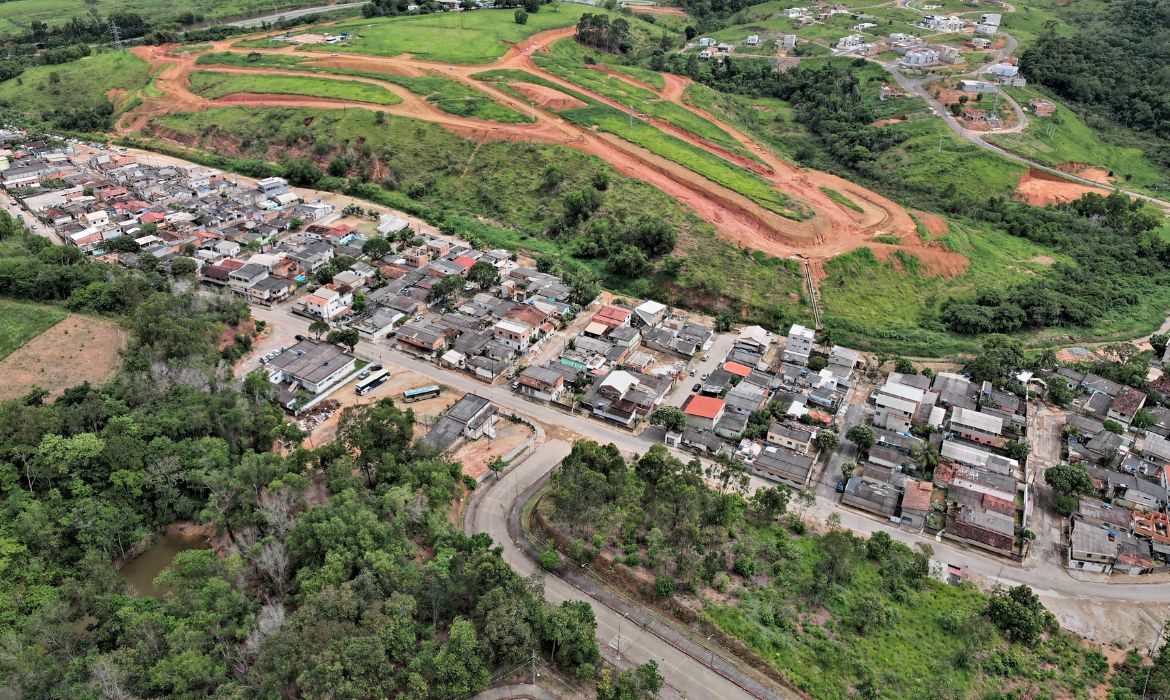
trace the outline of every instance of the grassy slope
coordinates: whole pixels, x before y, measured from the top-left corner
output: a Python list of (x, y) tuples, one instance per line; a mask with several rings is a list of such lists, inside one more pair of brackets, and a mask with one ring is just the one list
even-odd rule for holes
[(1142, 149), (1122, 147), (1105, 142), (1100, 133), (1087, 126), (1073, 111), (1050, 96), (1033, 87), (1023, 88), (1008, 88), (1008, 92), (1025, 108), (1029, 100), (1040, 97), (1056, 102), (1060, 106), (1052, 117), (1038, 118), (1032, 115), (1029, 127), (1022, 133), (990, 136), (993, 142), (1019, 154), (1045, 164), (1056, 165), (1066, 162), (1086, 163), (1103, 167), (1113, 172), (1120, 180), (1136, 187), (1147, 187), (1152, 184), (1165, 182), (1166, 178), (1146, 159)]
[(771, 211), (792, 218), (801, 218), (807, 215), (794, 206), (792, 201), (759, 176), (704, 149), (667, 134), (640, 119), (631, 120), (628, 114), (597, 102), (582, 94), (563, 89), (546, 80), (537, 79), (524, 71), (485, 71), (477, 76), (502, 83), (515, 81), (528, 82), (549, 86), (587, 102), (588, 106), (558, 112), (573, 123), (611, 133), (681, 165), (715, 182), (744, 195)]
[(866, 247), (827, 262), (824, 267), (828, 276), (820, 286), (828, 326), (833, 329), (835, 339), (848, 345), (885, 350), (889, 349), (921, 356), (944, 354), (968, 350), (976, 345), (978, 339), (946, 332), (936, 321), (938, 310), (947, 298), (986, 288), (1004, 288), (1035, 274), (1047, 274), (1044, 256), (1061, 259), (1050, 251), (1018, 238), (987, 228), (973, 229), (952, 224), (951, 232), (941, 239), (944, 246), (967, 257), (972, 262), (966, 274), (956, 279), (923, 276), (913, 269), (915, 260), (879, 262)]
[[(19, 77), (0, 84), (0, 100), (8, 102), (22, 112), (48, 112), (61, 107), (93, 107), (101, 104), (112, 90), (125, 90), (125, 94), (112, 100), (117, 110), (132, 97), (134, 92), (149, 83), (148, 64), (130, 53), (109, 52), (92, 56), (67, 64), (29, 68)], [(58, 82), (53, 83), (53, 75), (57, 76)], [(27, 0), (18, 0), (14, 5)]]
[(358, 101), (386, 105), (399, 104), (402, 100), (397, 95), (379, 86), (351, 81), (278, 75), (254, 75), (219, 73), (199, 70), (190, 76), (192, 92), (213, 99), (236, 93), (285, 94)]
[(0, 359), (6, 357), (32, 339), (64, 319), (68, 315), (65, 311), (52, 307), (0, 299)]
[[(866, 561), (856, 566), (852, 580), (823, 602), (827, 620), (816, 617), (818, 610), (790, 591), (809, 585), (820, 557), (812, 539), (791, 537), (783, 545), (788, 558), (776, 579), (767, 585), (739, 588), (729, 603), (708, 603), (704, 615), (744, 642), (813, 698), (832, 700), (864, 696), (855, 689), (869, 679), (878, 690), (875, 697), (894, 698), (1010, 697), (995, 694), (1006, 687), (1032, 686), (1021, 697), (1077, 697), (1087, 686), (1099, 683), (1105, 661), (1062, 632), (1031, 648), (1019, 644), (1009, 645), (992, 632), (971, 647), (963, 632), (971, 618), (982, 613), (987, 597), (971, 586), (948, 586), (929, 579), (899, 600), (889, 594), (878, 568)], [(878, 599), (891, 612), (890, 621), (861, 636), (847, 623), (856, 607)], [(994, 671), (998, 668), (1011, 678), (1006, 680)], [(1031, 695), (1037, 688), (1050, 695)]]
[(541, 31), (574, 25), (582, 13), (598, 11), (588, 6), (566, 3), (553, 10), (547, 7), (529, 16), (525, 25), (515, 24), (513, 9), (488, 10), (355, 20), (334, 25), (329, 31), (357, 34), (357, 38), (345, 44), (331, 45), (307, 45), (305, 49), (332, 52), (349, 52), (391, 56), (409, 53), (426, 60), (473, 64), (490, 62), (502, 56), (509, 46)]
[(135, 13), (150, 21), (167, 21), (189, 11), (202, 16), (206, 19), (227, 18), (272, 13), (274, 8), (281, 10), (324, 4), (319, 0), (188, 0), (180, 4), (164, 3), (157, 0), (103, 0), (95, 5), (77, 0), (14, 0), (0, 4), (0, 37), (22, 33), (33, 21), (40, 21), (54, 27), (64, 24), (74, 17), (84, 17), (95, 7), (104, 16), (121, 12)]
[[(342, 150), (363, 140), (361, 148), (380, 160), (384, 171), (393, 171), (397, 190), (385, 192), (384, 203), (405, 208), (421, 202), (450, 211), (499, 223), (507, 228), (478, 232), (486, 244), (560, 256), (565, 254), (566, 241), (550, 239), (545, 232), (560, 213), (560, 197), (588, 185), (595, 172), (606, 171), (611, 183), (595, 216), (625, 218), (648, 214), (675, 225), (680, 232), (676, 269), (635, 281), (610, 278), (603, 260), (584, 262), (602, 276), (607, 286), (623, 293), (650, 295), (708, 309), (732, 305), (758, 320), (801, 317), (808, 310), (799, 305), (800, 277), (788, 262), (744, 252), (714, 235), (714, 230), (674, 200), (648, 184), (618, 174), (598, 158), (555, 145), (487, 143), (476, 146), (434, 124), (389, 116), (378, 126), (372, 113), (358, 109), (341, 111), (220, 108), (198, 113), (165, 116), (157, 120), (158, 126), (187, 137), (191, 145), (213, 151), (225, 133), (243, 145), (244, 156), (274, 160), (298, 152), (328, 161), (333, 149)], [(545, 171), (554, 164), (563, 171), (566, 180), (552, 193), (542, 187)], [(306, 112), (314, 118), (309, 128), (304, 124)]]
[(312, 65), (310, 57), (262, 54), (255, 61), (239, 53), (223, 52), (200, 56), (196, 63), (203, 65), (220, 65), (254, 67), (266, 67), (336, 75), (349, 75), (378, 79), (401, 86), (434, 102), (439, 109), (450, 113), (507, 123), (531, 122), (532, 118), (495, 102), (486, 94), (460, 82), (437, 73), (432, 73), (419, 77), (412, 77), (388, 72), (362, 71)]

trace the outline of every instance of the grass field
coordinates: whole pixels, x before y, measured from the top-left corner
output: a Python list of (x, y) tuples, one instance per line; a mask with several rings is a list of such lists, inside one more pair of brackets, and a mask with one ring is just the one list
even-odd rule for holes
[(968, 258), (972, 262), (966, 274), (956, 279), (923, 276), (916, 267), (917, 259), (905, 251), (885, 262), (879, 261), (867, 247), (825, 262), (826, 278), (820, 286), (828, 326), (833, 329), (836, 339), (869, 349), (892, 350), (914, 355), (935, 356), (968, 350), (977, 344), (977, 339), (946, 332), (937, 321), (937, 314), (943, 302), (951, 297), (989, 288), (1005, 288), (1039, 274), (1046, 274), (1052, 259), (1063, 259), (1051, 251), (993, 229), (952, 226), (952, 232), (940, 239), (945, 247)]
[(103, 17), (120, 12), (134, 13), (151, 22), (174, 21), (181, 14), (191, 12), (207, 20), (261, 15), (283, 10), (320, 5), (322, 0), (189, 0), (180, 4), (163, 3), (156, 0), (102, 0), (98, 3), (83, 2), (78, 0), (13, 0), (0, 3), (0, 36), (9, 36), (22, 33), (34, 22), (43, 22), (50, 26), (64, 25), (73, 17), (83, 18), (93, 9), (97, 9)]
[(341, 45), (306, 45), (305, 49), (332, 52), (348, 52), (393, 56), (409, 53), (426, 60), (467, 64), (488, 63), (502, 56), (509, 46), (541, 31), (574, 25), (582, 13), (599, 11), (589, 6), (565, 3), (556, 8), (546, 7), (539, 12), (530, 14), (526, 25), (515, 24), (512, 9), (486, 10), (355, 20), (332, 25), (331, 31), (356, 33), (357, 38)]
[[(867, 560), (856, 566), (848, 583), (832, 588), (819, 606), (793, 592), (815, 587), (817, 565), (824, 556), (811, 538), (784, 537), (774, 546), (782, 548), (785, 558), (768, 584), (737, 587), (728, 602), (708, 601), (702, 614), (755, 651), (810, 697), (826, 700), (866, 697), (885, 698), (933, 698), (1082, 697), (1078, 692), (1100, 683), (1108, 662), (1066, 632), (1059, 632), (1032, 647), (1005, 642), (980, 616), (987, 603), (987, 596), (972, 585), (951, 586), (929, 579), (900, 595), (891, 595), (889, 577)], [(859, 609), (880, 604), (889, 613), (888, 620), (861, 635), (851, 623)], [(1019, 691), (1019, 696), (999, 693), (1005, 685)]]
[(1105, 168), (1110, 171), (1121, 181), (1136, 187), (1144, 187), (1165, 182), (1165, 176), (1147, 160), (1141, 149), (1120, 147), (1106, 142), (1098, 132), (1088, 126), (1071, 109), (1036, 89), (1030, 88), (1007, 88), (1010, 95), (1026, 108), (1029, 100), (1040, 97), (1056, 102), (1059, 106), (1051, 117), (1038, 118), (1031, 114), (1029, 128), (1019, 134), (1002, 134), (989, 137), (991, 141), (1018, 154), (1049, 165), (1057, 165), (1067, 162), (1085, 163)]
[[(95, 108), (107, 101), (111, 102), (117, 111), (141, 88), (149, 82), (149, 66), (131, 53), (107, 52), (65, 64), (29, 68), (18, 77), (0, 84), (0, 100), (25, 113), (46, 113), (63, 108)], [(19, 0), (12, 3), (0, 3), (0, 8), (20, 4), (28, 0)]]
[(822, 186), (820, 189), (831, 199), (839, 204), (858, 212), (865, 212), (863, 208), (847, 197), (834, 189)]
[(193, 92), (210, 99), (214, 99), (237, 93), (268, 94), (285, 94), (356, 101), (385, 105), (399, 104), (402, 100), (397, 95), (379, 86), (351, 81), (278, 75), (255, 75), (220, 73), (205, 71), (191, 73), (190, 80)]
[(312, 65), (310, 57), (263, 54), (253, 60), (242, 54), (230, 52), (201, 55), (196, 62), (201, 65), (221, 65), (251, 67), (268, 67), (334, 75), (347, 75), (377, 79), (403, 87), (434, 102), (439, 109), (449, 113), (507, 123), (522, 123), (533, 121), (530, 117), (497, 103), (485, 93), (465, 84), (437, 73), (416, 77), (387, 72), (361, 71)]
[(0, 299), (0, 359), (4, 358), (34, 338), (61, 321), (67, 316), (66, 311), (53, 307)]

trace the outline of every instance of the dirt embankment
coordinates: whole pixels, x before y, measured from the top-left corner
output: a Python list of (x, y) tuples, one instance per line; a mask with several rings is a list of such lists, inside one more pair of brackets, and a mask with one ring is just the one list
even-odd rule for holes
[(1075, 175), (1082, 178), (1107, 185), (1111, 185), (1114, 179), (1107, 169), (1087, 163), (1073, 162), (1066, 162), (1055, 166), (1058, 170)]
[(1032, 168), (1030, 168), (1023, 176), (1018, 184), (1015, 197), (1020, 200), (1036, 206), (1046, 206), (1074, 201), (1089, 193), (1108, 195), (1110, 191), (1103, 188), (1086, 185), (1065, 180), (1056, 175)]
[[(759, 175), (792, 200), (793, 211), (806, 211), (814, 215), (803, 222), (784, 218), (686, 168), (621, 139), (570, 124), (551, 111), (536, 110), (534, 124), (504, 124), (444, 113), (422, 98), (383, 81), (337, 76), (341, 78), (381, 83), (404, 100), (391, 106), (285, 95), (233, 95), (214, 101), (192, 95), (187, 77), (196, 67), (197, 55), (177, 58), (167, 54), (167, 47), (139, 47), (133, 50), (159, 69), (156, 85), (165, 97), (148, 100), (118, 123), (122, 133), (146, 129), (154, 116), (172, 112), (195, 111), (217, 105), (306, 107), (326, 109), (351, 106), (437, 123), (458, 134), (479, 141), (526, 141), (558, 144), (599, 156), (625, 175), (646, 181), (687, 205), (715, 226), (722, 238), (781, 257), (800, 255), (820, 261), (866, 244), (878, 235), (895, 235), (909, 241), (916, 225), (900, 207), (870, 190), (826, 173), (801, 169), (781, 159), (721, 119), (685, 103), (681, 98), (690, 80), (664, 73), (665, 87), (659, 94), (723, 129), (754, 159), (724, 149), (672, 124), (646, 119), (660, 129)], [(510, 47), (500, 60), (486, 65), (453, 65), (420, 60), (408, 56), (388, 57), (353, 55), (315, 59), (312, 64), (355, 70), (413, 75), (439, 70), (445, 76), (479, 88), (501, 103), (527, 113), (532, 110), (530, 103), (470, 77), (477, 72), (499, 68), (523, 70), (607, 104), (608, 99), (547, 72), (532, 61), (532, 55), (555, 41), (575, 34), (573, 26), (537, 34)], [(547, 110), (577, 107), (580, 101), (540, 86), (518, 83), (514, 87)], [(214, 135), (199, 146), (220, 151), (239, 147)], [(212, 43), (207, 51), (244, 51), (230, 47), (238, 38)], [(835, 190), (858, 206), (846, 207), (828, 195), (827, 189)], [(614, 73), (627, 83), (653, 89), (626, 75)], [(287, 69), (230, 69), (281, 74)], [(288, 53), (291, 49), (264, 50), (260, 53)], [(178, 139), (191, 145), (189, 136)]]

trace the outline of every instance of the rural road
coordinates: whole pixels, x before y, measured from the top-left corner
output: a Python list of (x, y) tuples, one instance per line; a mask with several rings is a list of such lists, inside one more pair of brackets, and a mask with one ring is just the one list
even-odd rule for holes
[(348, 2), (350, 3), (330, 4), (317, 6), (308, 8), (292, 9), (281, 12), (229, 22), (221, 23), (221, 25), (241, 27), (245, 27), (295, 18), (307, 15), (341, 10), (358, 8), (367, 3), (363, 2)]

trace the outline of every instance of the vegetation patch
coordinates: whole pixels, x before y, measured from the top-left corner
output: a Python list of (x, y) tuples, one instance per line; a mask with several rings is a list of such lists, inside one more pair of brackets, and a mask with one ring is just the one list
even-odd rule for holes
[(833, 201), (857, 212), (864, 212), (863, 208), (847, 197), (834, 189), (823, 186), (819, 188)]
[(57, 308), (0, 299), (0, 359), (4, 358), (65, 318), (66, 313)]
[(109, 52), (91, 56), (69, 63), (28, 68), (20, 75), (0, 84), (0, 103), (30, 121), (69, 131), (99, 132), (111, 128), (113, 118), (150, 80), (148, 63), (127, 52)]
[(211, 100), (229, 95), (242, 93), (265, 94), (284, 94), (362, 102), (385, 105), (398, 104), (403, 100), (387, 89), (371, 84), (352, 81), (279, 75), (220, 73), (208, 71), (199, 71), (191, 74), (190, 79), (192, 91)]
[(516, 24), (513, 9), (490, 9), (471, 12), (442, 12), (425, 15), (362, 19), (339, 23), (329, 27), (333, 33), (348, 32), (355, 38), (339, 44), (313, 44), (304, 46), (306, 50), (333, 52), (349, 52), (387, 56), (395, 56), (407, 53), (431, 61), (468, 64), (489, 63), (503, 55), (510, 45), (516, 44), (539, 32), (573, 25), (581, 14), (594, 8), (570, 3), (564, 3), (529, 14), (526, 24)]
[(490, 96), (457, 80), (435, 73), (428, 73), (422, 76), (406, 76), (391, 72), (367, 71), (338, 68), (311, 63), (312, 58), (301, 56), (291, 56), (255, 53), (245, 54), (230, 52), (223, 52), (200, 56), (196, 63), (203, 65), (223, 65), (249, 67), (266, 67), (336, 75), (347, 75), (374, 79), (397, 85), (426, 98), (441, 110), (449, 113), (505, 123), (520, 123), (531, 122), (532, 118), (495, 102)]

